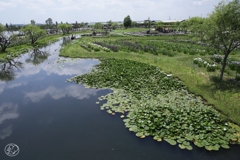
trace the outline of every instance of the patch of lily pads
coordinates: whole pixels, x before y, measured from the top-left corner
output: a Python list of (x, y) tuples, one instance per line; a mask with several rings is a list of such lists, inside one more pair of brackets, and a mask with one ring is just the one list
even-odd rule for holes
[(91, 72), (83, 75), (74, 77), (67, 81), (74, 81), (77, 83), (83, 83), (89, 87), (96, 88), (111, 88), (114, 92), (107, 95), (99, 97), (99, 100), (108, 100), (99, 108), (102, 110), (106, 110), (109, 114), (114, 115), (120, 112), (126, 127), (131, 131), (135, 132), (137, 137), (144, 138), (147, 136), (152, 136), (154, 140), (159, 142), (163, 140), (172, 145), (177, 145), (182, 149), (192, 150), (192, 144), (193, 144), (199, 147), (204, 147), (208, 150), (218, 150), (222, 147), (228, 149), (230, 144), (238, 143), (240, 138), (236, 136), (237, 131), (229, 125), (229, 123), (221, 119), (220, 114), (211, 106), (204, 103), (201, 97), (188, 92), (182, 82), (176, 78), (163, 72), (159, 68), (142, 63), (128, 60), (108, 59), (101, 59), (101, 63), (97, 65)]

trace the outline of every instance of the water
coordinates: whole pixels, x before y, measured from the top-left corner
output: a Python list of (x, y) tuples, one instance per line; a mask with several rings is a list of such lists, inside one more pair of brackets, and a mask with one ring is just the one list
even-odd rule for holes
[[(59, 58), (58, 54), (61, 44), (66, 42), (59, 41), (47, 47), (23, 55), (10, 64), (5, 64), (5, 70), (1, 71), (0, 78), (0, 160), (6, 160), (10, 159), (21, 160), (117, 160), (144, 160), (167, 159), (197, 159), (218, 160), (223, 159), (240, 160), (240, 145), (232, 145), (230, 150), (221, 149), (217, 152), (214, 151), (210, 152), (202, 148), (194, 147), (192, 151), (182, 150), (177, 146), (172, 146), (165, 142), (160, 142), (154, 141), (151, 136), (144, 139), (137, 138), (134, 133), (126, 129), (122, 120), (118, 114), (114, 116), (108, 114), (104, 111), (101, 111), (99, 107), (103, 102), (97, 105), (96, 102), (99, 96), (112, 92), (111, 90), (101, 89), (87, 89), (82, 85), (66, 82), (67, 79), (76, 75), (87, 73), (96, 64), (100, 62), (95, 59), (80, 59), (74, 60), (67, 58)], [(4, 152), (4, 147), (10, 143), (14, 143), (18, 145), (20, 149), (20, 153), (13, 158), (7, 156)]]

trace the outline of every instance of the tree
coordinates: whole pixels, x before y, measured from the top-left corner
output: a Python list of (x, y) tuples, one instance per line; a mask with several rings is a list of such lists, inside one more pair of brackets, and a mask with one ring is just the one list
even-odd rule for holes
[(193, 17), (188, 20), (187, 21), (187, 27), (188, 29), (191, 33), (193, 37), (197, 37), (197, 40), (203, 41), (204, 39), (205, 34), (206, 30), (210, 29), (209, 28), (205, 26), (205, 19), (200, 17)]
[(4, 31), (6, 31), (6, 29), (1, 23), (0, 25), (0, 42), (1, 52), (4, 52), (9, 45), (10, 45), (12, 41), (16, 39), (16, 35), (14, 34), (13, 34), (9, 36), (5, 34), (4, 35)]
[(31, 20), (31, 24), (34, 25), (37, 23), (33, 20)]
[(48, 18), (45, 22), (48, 28), (51, 29), (51, 27), (53, 23), (52, 19), (50, 18)]
[(34, 44), (39, 38), (44, 36), (45, 34), (46, 36), (46, 32), (44, 30), (40, 29), (40, 27), (30, 24), (31, 25), (27, 25), (20, 29), (20, 31), (24, 33), (29, 37), (31, 44)]
[(112, 27), (113, 22), (110, 20), (107, 22), (108, 30), (111, 26)]
[(162, 21), (160, 21), (156, 23), (155, 23), (154, 27), (155, 25), (155, 30), (161, 32), (165, 31), (164, 30), (164, 25)]
[(8, 30), (9, 27), (7, 23), (6, 24), (6, 29)]
[(133, 27), (137, 27), (138, 23), (136, 21), (132, 21), (131, 26)]
[(119, 26), (117, 22), (112, 22), (111, 27), (112, 25), (112, 29), (115, 29), (119, 27), (117, 26)]
[(223, 78), (223, 75), (226, 65), (229, 54), (238, 47), (240, 46), (240, 0), (234, 0), (228, 3), (224, 1), (220, 2), (215, 8), (215, 10), (209, 15), (209, 19), (208, 17), (205, 22), (205, 27), (206, 25), (208, 29), (206, 29), (204, 35), (205, 33), (204, 39), (206, 42), (217, 50), (224, 54), (220, 76), (220, 82)]
[(186, 33), (187, 33), (188, 27), (188, 20), (184, 20), (186, 21), (181, 22), (179, 26), (181, 29), (182, 30)]
[(124, 26), (127, 30), (128, 27), (131, 27), (132, 21), (129, 15), (128, 16), (124, 18)]
[(77, 21), (76, 22), (73, 26), (74, 30), (75, 29), (79, 28), (79, 25)]
[(100, 22), (98, 22), (94, 24), (93, 28), (96, 29), (102, 29), (103, 28), (103, 24)]
[(64, 35), (69, 33), (72, 27), (72, 26), (66, 23), (66, 24), (61, 23), (61, 24), (58, 25), (58, 28), (62, 30), (63, 34)]
[(84, 28), (85, 27), (85, 23), (83, 22), (80, 23), (80, 28)]

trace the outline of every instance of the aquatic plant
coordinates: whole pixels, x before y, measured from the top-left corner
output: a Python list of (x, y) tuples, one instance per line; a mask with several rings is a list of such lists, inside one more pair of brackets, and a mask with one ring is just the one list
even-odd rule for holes
[(237, 143), (239, 140), (235, 134), (236, 130), (231, 127), (228, 122), (222, 120), (219, 113), (211, 106), (205, 104), (201, 97), (188, 92), (182, 82), (173, 76), (162, 71), (159, 68), (142, 63), (127, 60), (107, 59), (101, 59), (101, 63), (97, 65), (90, 73), (79, 76), (75, 76), (67, 81), (74, 81), (77, 83), (83, 83), (89, 87), (102, 88), (111, 88), (114, 92), (107, 95), (99, 97), (99, 100), (107, 99), (107, 102), (101, 106), (101, 110), (106, 110), (109, 114), (114, 115), (117, 113), (121, 113), (126, 127), (131, 131), (135, 132), (138, 137), (143, 138), (147, 136), (152, 136), (155, 140), (160, 141), (164, 140), (173, 145), (178, 144), (181, 149), (186, 149), (191, 150), (192, 148), (191, 144), (194, 144), (199, 147), (204, 147), (208, 150), (219, 150), (220, 147), (225, 148), (229, 148), (229, 143)]

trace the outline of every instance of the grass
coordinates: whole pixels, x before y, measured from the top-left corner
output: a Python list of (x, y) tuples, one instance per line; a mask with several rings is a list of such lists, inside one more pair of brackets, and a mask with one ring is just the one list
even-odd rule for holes
[[(220, 83), (216, 81), (213, 81), (213, 77), (219, 76), (219, 70), (215, 72), (207, 72), (205, 68), (200, 68), (193, 64), (193, 58), (199, 57), (203, 57), (205, 56), (184, 54), (182, 53), (178, 54), (173, 57), (164, 56), (160, 54), (156, 56), (148, 53), (141, 54), (130, 52), (129, 53), (120, 51), (118, 52), (90, 52), (81, 48), (78, 42), (82, 41), (96, 41), (96, 37), (94, 40), (90, 37), (84, 37), (76, 43), (67, 45), (62, 49), (60, 55), (63, 56), (68, 57), (95, 58), (108, 58), (127, 59), (145, 63), (151, 65), (156, 66), (168, 73), (172, 73), (176, 77), (182, 80), (187, 87), (189, 91), (197, 95), (201, 95), (205, 100), (208, 104), (212, 104), (221, 114), (223, 118), (225, 118), (239, 125), (240, 125), (240, 106), (239, 108), (240, 95), (239, 88), (229, 85), (226, 79), (225, 81)], [(172, 37), (161, 36), (159, 37), (123, 37), (126, 39), (134, 41), (139, 41), (162, 40), (172, 38)], [(107, 38), (110, 40), (115, 40), (119, 38)], [(239, 58), (238, 54), (236, 54), (232, 57)], [(225, 74), (225, 78), (229, 76)], [(210, 57), (207, 54), (206, 57)], [(101, 40), (101, 38), (98, 39)]]

